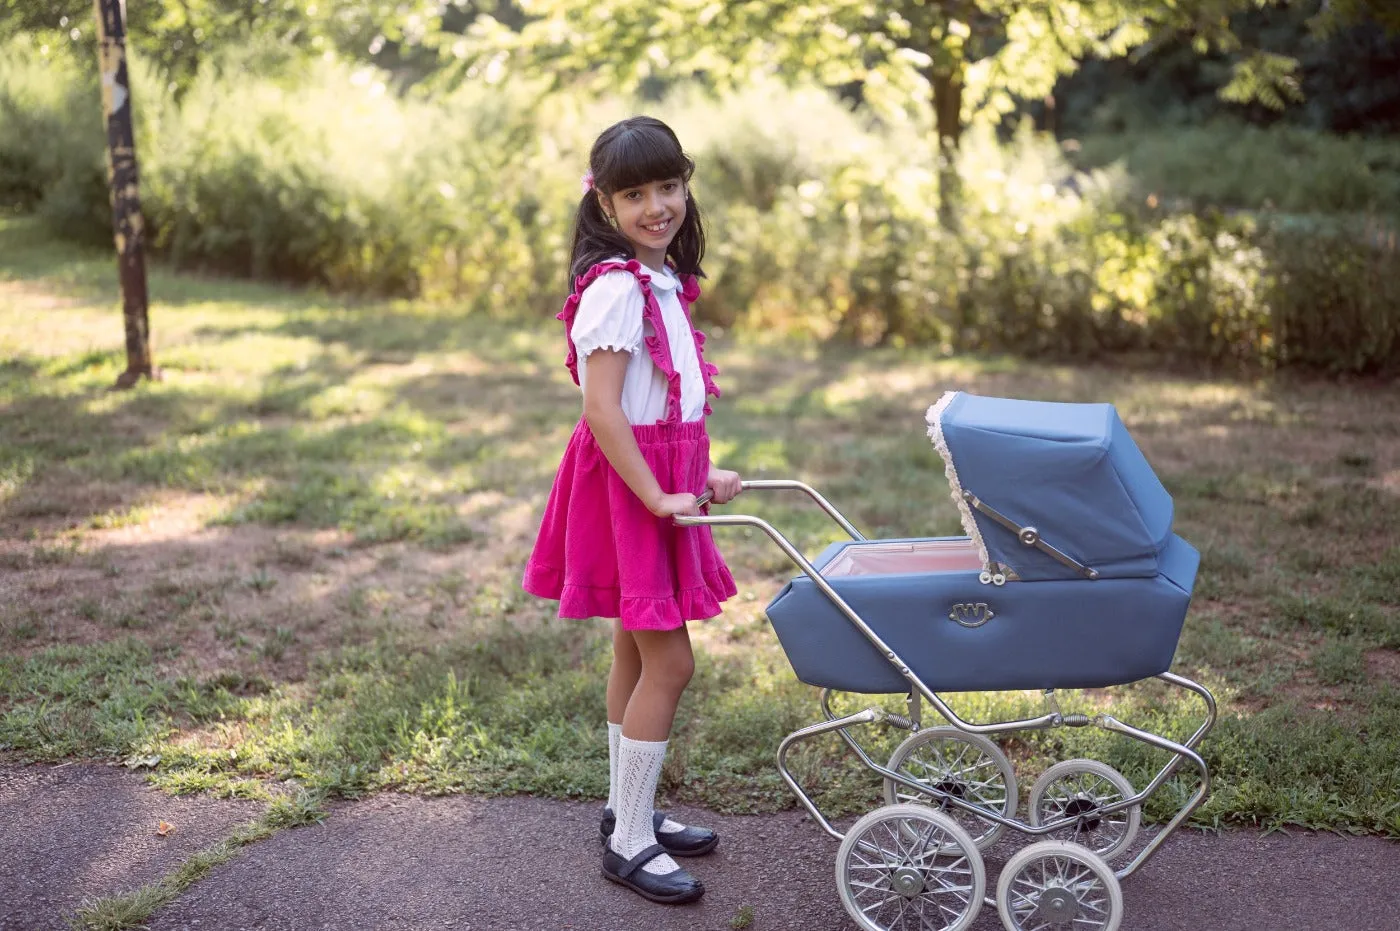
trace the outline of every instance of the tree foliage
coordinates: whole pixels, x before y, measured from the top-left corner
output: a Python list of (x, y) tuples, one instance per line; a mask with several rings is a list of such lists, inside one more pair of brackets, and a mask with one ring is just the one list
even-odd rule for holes
[[(144, 0), (127, 4), (129, 47), (176, 83), (183, 86), (208, 56), (222, 47), (255, 41), (308, 52), (334, 51), (351, 58), (373, 58), (386, 49), (429, 43), (440, 30), (444, 5), (433, 0), (159, 0)], [(52, 35), (53, 41), (68, 41), (89, 46), (95, 39), (95, 25), (91, 0), (0, 0), (0, 39), (23, 32)]]
[[(914, 95), (929, 97), (940, 116), (940, 134), (952, 136), (969, 117), (1008, 113), (1019, 99), (1043, 97), (1085, 58), (1122, 56), (1186, 35), (1198, 51), (1247, 52), (1231, 28), (1230, 15), (1248, 9), (1279, 5), (1285, 0), (910, 0), (882, 4), (867, 0), (745, 0), (727, 3), (709, 0), (519, 0), (518, 8), (529, 18), (523, 29), (513, 29), (486, 11), (473, 27), (465, 56), (467, 73), (511, 62), (554, 70), (561, 81), (596, 79), (627, 88), (651, 78), (693, 75), (723, 86), (759, 73), (813, 79), (832, 87), (858, 82), (875, 104), (896, 105)], [(1229, 93), (1280, 106), (1297, 95), (1292, 65), (1280, 56), (1244, 53)]]
[[(691, 77), (724, 88), (762, 74), (813, 80), (830, 87), (857, 88), (867, 102), (888, 113), (925, 103), (931, 106), (939, 137), (954, 144), (968, 121), (1000, 118), (1024, 101), (1046, 97), (1060, 79), (1091, 59), (1148, 58), (1159, 49), (1184, 45), (1197, 55), (1228, 59), (1232, 73), (1217, 89), (1223, 100), (1280, 110), (1303, 99), (1298, 57), (1247, 41), (1236, 27), (1240, 14), (1296, 5), (1296, 0), (827, 0), (732, 0), (518, 0), (480, 3), (481, 12), (463, 38), (446, 44), (458, 76), (495, 75), (510, 67), (552, 74), (560, 85), (583, 82), (624, 90)], [(1400, 7), (1390, 0), (1327, 0), (1308, 22), (1314, 33), (1326, 37), (1356, 22), (1373, 22), (1400, 31)]]

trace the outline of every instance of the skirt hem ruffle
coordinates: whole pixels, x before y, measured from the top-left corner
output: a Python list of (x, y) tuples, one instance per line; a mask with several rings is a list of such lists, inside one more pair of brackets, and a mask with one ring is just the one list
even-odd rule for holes
[(527, 567), (522, 586), (531, 595), (560, 601), (559, 617), (567, 619), (583, 619), (595, 617), (620, 619), (624, 630), (669, 630), (681, 627), (688, 621), (712, 619), (722, 612), (721, 603), (737, 593), (737, 588), (727, 567), (721, 565), (704, 575), (704, 585), (681, 590), (668, 596), (654, 597), (625, 596), (618, 587), (594, 587), (565, 583), (563, 570), (531, 563)]

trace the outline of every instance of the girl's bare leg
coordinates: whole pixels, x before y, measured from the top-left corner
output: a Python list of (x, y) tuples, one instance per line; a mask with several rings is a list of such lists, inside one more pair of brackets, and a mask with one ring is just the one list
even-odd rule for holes
[[(629, 699), (622, 719), (623, 736), (631, 740), (650, 741), (664, 741), (668, 740), (677, 705), (694, 672), (694, 660), (687, 626), (667, 631), (642, 630), (629, 632), (640, 656), (641, 672)], [(612, 681), (610, 677), (609, 710), (612, 710)], [(617, 670), (617, 653), (615, 640), (614, 675)]]
[[(640, 856), (659, 842), (654, 816), (655, 794), (677, 705), (694, 672), (694, 659), (686, 626), (668, 631), (631, 631), (630, 636), (640, 660), (641, 673), (624, 709), (619, 745), (615, 794), (616, 821), (603, 866), (607, 871), (610, 855), (627, 860)], [(640, 866), (641, 872), (662, 878), (682, 891), (678, 894), (703, 894), (703, 886), (665, 853), (653, 856)], [(615, 656), (609, 694), (611, 706), (613, 679), (621, 680), (619, 656), (626, 660), (628, 654), (615, 643)], [(665, 818), (658, 831), (685, 838), (685, 826)], [(696, 829), (709, 838), (701, 853), (714, 846), (714, 833)]]
[(613, 634), (613, 660), (609, 675), (606, 694), (607, 721), (612, 724), (622, 724), (627, 705), (635, 689), (642, 670), (641, 656), (631, 632), (622, 629), (620, 620), (615, 620)]

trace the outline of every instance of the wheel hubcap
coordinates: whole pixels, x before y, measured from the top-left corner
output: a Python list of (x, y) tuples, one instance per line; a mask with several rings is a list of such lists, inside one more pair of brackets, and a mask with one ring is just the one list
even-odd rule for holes
[(1066, 805), (1063, 812), (1064, 816), (1078, 817), (1081, 829), (1096, 830), (1100, 827), (1102, 820), (1097, 814), (1098, 806), (1094, 801), (1082, 798), (1078, 798)]
[(890, 875), (894, 890), (907, 898), (913, 898), (919, 895), (924, 889), (924, 879), (921, 871), (906, 867), (895, 871)]
[(1063, 923), (1073, 920), (1078, 914), (1078, 904), (1076, 898), (1067, 890), (1059, 888), (1047, 889), (1041, 896), (1038, 905), (1040, 920), (1052, 923)]

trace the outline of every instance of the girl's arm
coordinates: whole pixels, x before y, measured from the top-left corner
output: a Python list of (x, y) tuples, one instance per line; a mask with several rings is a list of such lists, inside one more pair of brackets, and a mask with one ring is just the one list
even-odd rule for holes
[(664, 517), (679, 514), (697, 514), (696, 497), (688, 493), (668, 494), (663, 491), (640, 451), (631, 426), (621, 408), (622, 389), (631, 355), (624, 351), (598, 349), (588, 355), (586, 385), (583, 401), (583, 415), (599, 446), (613, 468), (653, 515)]

